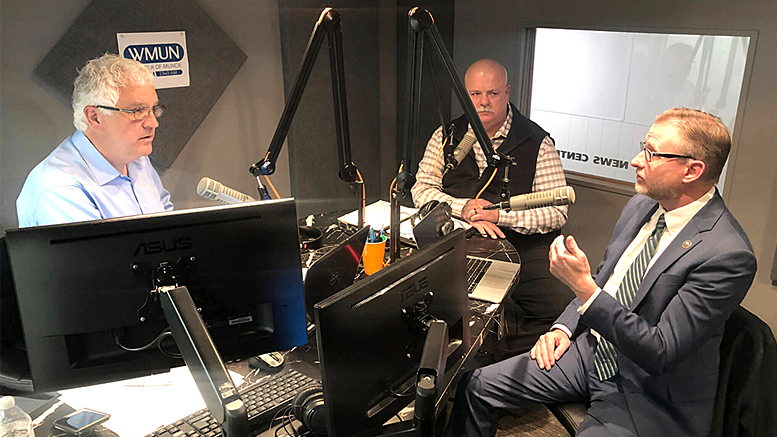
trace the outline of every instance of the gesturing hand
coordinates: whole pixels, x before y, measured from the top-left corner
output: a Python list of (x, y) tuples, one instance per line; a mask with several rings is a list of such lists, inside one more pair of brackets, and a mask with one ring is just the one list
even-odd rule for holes
[(574, 237), (560, 235), (551, 244), (549, 253), (550, 267), (550, 272), (571, 289), (584, 303), (598, 288), (591, 275), (590, 265), (586, 255), (578, 246)]
[(539, 368), (549, 370), (555, 363), (565, 352), (571, 343), (568, 335), (563, 330), (555, 329), (541, 336), (531, 350), (530, 355), (537, 363)]

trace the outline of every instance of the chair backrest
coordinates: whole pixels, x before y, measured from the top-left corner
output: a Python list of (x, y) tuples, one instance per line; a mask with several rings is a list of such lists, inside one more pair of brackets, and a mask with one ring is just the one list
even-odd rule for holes
[(772, 435), (777, 425), (777, 343), (769, 326), (746, 309), (739, 307), (732, 315), (726, 323), (721, 346), (721, 360), (718, 387), (710, 437), (739, 437)]

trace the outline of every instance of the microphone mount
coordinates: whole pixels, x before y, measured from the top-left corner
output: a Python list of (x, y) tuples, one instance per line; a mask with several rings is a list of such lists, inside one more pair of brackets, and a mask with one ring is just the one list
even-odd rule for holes
[[(414, 151), (419, 135), (420, 94), (424, 51), (424, 40), (428, 37), (432, 49), (445, 67), (445, 71), (452, 83), (454, 92), (475, 135), (485, 155), (489, 168), (495, 168), (508, 165), (509, 161), (507, 156), (496, 152), (467, 92), (464, 83), (457, 71), (431, 15), (426, 9), (415, 7), (408, 12), (408, 34), (409, 60), (406, 102), (405, 135), (403, 146), (402, 172), (398, 174), (395, 188), (391, 191), (391, 220), (389, 250), (391, 263), (400, 258), (399, 244), (400, 198), (404, 198), (415, 183), (413, 167), (416, 163), (414, 156)], [(452, 140), (452, 130), (443, 110), (440, 110), (444, 136)], [(427, 54), (427, 58), (434, 69), (431, 55)], [(437, 76), (433, 70), (435, 81)]]
[(359, 198), (358, 217), (359, 228), (364, 226), (364, 215), (361, 196), (363, 181), (357, 180), (358, 170), (351, 158), (351, 150), (345, 81), (340, 13), (331, 8), (326, 8), (322, 12), (312, 31), (308, 44), (303, 55), (303, 60), (268, 150), (264, 158), (250, 167), (249, 172), (257, 178), (261, 175), (269, 176), (275, 172), (276, 162), (308, 81), (325, 36), (328, 40), (337, 145), (337, 152), (339, 163), (338, 178), (348, 183)]
[(509, 170), (510, 166), (517, 165), (512, 157), (507, 156), (505, 162), (504, 169), (504, 173), (500, 190), (500, 202), (509, 201), (510, 196), (509, 185)]

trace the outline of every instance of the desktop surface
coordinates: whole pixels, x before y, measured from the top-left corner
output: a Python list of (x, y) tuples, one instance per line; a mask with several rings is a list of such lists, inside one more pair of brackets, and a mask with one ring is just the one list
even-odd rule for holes
[[(454, 376), (466, 369), (490, 332), (499, 311), (499, 305), (469, 299), (471, 345), (467, 352), (456, 362), (449, 363), (444, 393), (449, 396), (456, 383)], [(466, 239), (466, 250), (469, 255), (492, 257), (512, 262), (520, 262), (517, 253), (508, 241), (487, 239), (478, 236)], [(306, 345), (295, 348), (286, 355), (285, 365), (288, 369), (292, 369), (319, 381), (321, 376), (317, 366), (318, 354), (314, 338)], [(326, 253), (333, 243), (347, 239), (350, 234), (335, 226), (324, 227), (319, 220), (316, 226), (324, 228), (324, 248), (313, 251), (302, 252), (303, 267), (310, 260), (315, 259)], [(248, 383), (265, 378), (271, 377), (266, 371), (249, 368), (247, 360), (237, 360), (227, 363), (229, 369), (242, 375)], [(51, 434), (48, 426), (41, 425), (35, 429), (37, 437), (47, 437)], [(62, 404), (55, 411), (54, 418), (73, 411), (67, 404)], [(280, 423), (276, 420), (273, 424), (267, 423), (268, 430), (259, 435), (272, 436), (270, 429), (277, 428)], [(447, 400), (447, 396), (442, 396), (438, 399), (437, 412), (442, 410)], [(100, 410), (99, 402), (95, 402), (91, 407)], [(403, 248), (405, 253), (417, 250), (410, 248)], [(109, 430), (111, 426), (110, 421), (104, 424)], [(158, 423), (151, 426), (155, 427), (165, 423)], [(363, 275), (363, 270), (356, 274)]]

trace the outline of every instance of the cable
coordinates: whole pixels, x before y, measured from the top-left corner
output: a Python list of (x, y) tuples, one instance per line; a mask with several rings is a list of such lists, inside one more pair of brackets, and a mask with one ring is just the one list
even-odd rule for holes
[(389, 392), (392, 397), (399, 398), (408, 397), (413, 395), (415, 390), (415, 385), (411, 385), (404, 393), (397, 393), (393, 388), (389, 387)]
[[(366, 217), (366, 189), (364, 180), (357, 167), (356, 171), (362, 186), (362, 200), (361, 204), (362, 210), (362, 217)], [(353, 164), (355, 168), (355, 164), (351, 163)]]
[(267, 183), (267, 184), (271, 189), (274, 194), (276, 199), (280, 199), (281, 197), (276, 190), (269, 177), (270, 176), (265, 175), (265, 179)]
[(467, 251), (467, 255), (474, 256), (483, 257), (481, 258), (491, 259), (497, 255), (501, 254), (510, 255), (517, 255), (519, 254), (517, 250), (512, 250), (502, 249), (504, 250), (492, 251), (487, 250), (471, 251)]
[(439, 163), (439, 158), (444, 148), (446, 147), (449, 137), (445, 136), (447, 137), (443, 138), (443, 142), (439, 150), (438, 151), (435, 161), (434, 166), (435, 173), (438, 177), (443, 178), (443, 175), (438, 171), (437, 166), (438, 161)]
[[(285, 422), (282, 421), (282, 427), (288, 436), (292, 435), (295, 437), (299, 437), (299, 435), (293, 424), (293, 406), (286, 408), (285, 412), (284, 417)], [(292, 433), (288, 433), (287, 426), (291, 426)]]
[[(395, 177), (391, 183), (390, 185), (389, 192), (389, 199), (393, 198), (392, 197), (392, 192), (396, 183), (397, 177)], [(404, 163), (401, 163), (398, 170), (397, 174), (401, 173), (402, 172)]]
[(491, 176), (488, 181), (478, 193), (475, 198), (476, 203), (476, 207), (482, 209), (482, 206), (477, 201), (482, 193), (484, 192), (493, 180), (496, 174), (498, 169), (494, 167), (494, 170)]
[(140, 352), (145, 351), (150, 349), (154, 346), (158, 344), (161, 339), (168, 335), (172, 335), (169, 329), (164, 329), (156, 338), (146, 345), (138, 348), (131, 348), (127, 347), (122, 344), (119, 336), (115, 337), (116, 344), (121, 348), (129, 352)]
[(172, 337), (172, 334), (169, 330), (161, 336), (158, 342), (158, 349), (162, 354), (171, 358), (178, 359), (182, 358), (182, 354), (179, 352), (173, 352), (165, 350), (163, 346), (163, 342), (164, 338), (168, 337)]
[[(274, 414), (269, 423), (269, 426), (267, 431), (268, 433), (272, 430), (273, 424), (276, 420), (277, 419), (279, 419), (279, 415), (280, 413), (281, 426), (283, 423), (283, 421), (285, 417), (285, 413), (288, 409), (289, 407), (285, 408), (287, 409), (280, 409)], [(275, 436), (277, 436), (278, 429), (282, 428), (281, 427), (280, 425), (275, 431)]]
[(281, 354), (284, 358), (285, 360), (286, 355), (287, 355), (292, 352), (298, 347), (296, 346), (286, 351)]

